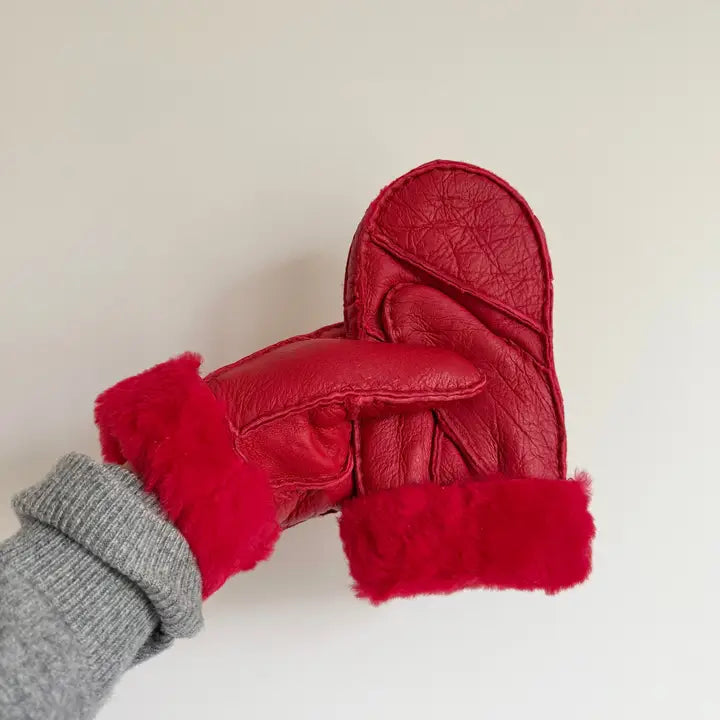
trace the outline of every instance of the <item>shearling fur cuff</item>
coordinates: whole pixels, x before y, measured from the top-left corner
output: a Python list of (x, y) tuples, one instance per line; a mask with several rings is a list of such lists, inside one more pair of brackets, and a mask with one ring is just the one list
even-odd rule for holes
[(448, 593), (465, 588), (480, 587), (532, 590), (541, 589), (552, 594), (585, 581), (591, 569), (591, 543), (595, 533), (594, 522), (588, 510), (590, 482), (586, 475), (580, 474), (572, 480), (495, 478), (445, 486), (429, 484), (410, 485), (378, 492), (351, 500), (344, 505), (339, 523), (341, 536), (358, 595), (377, 603), (396, 597), (427, 593)]
[(95, 418), (99, 430), (103, 456), (107, 461), (120, 464), (128, 462), (140, 477), (146, 490), (154, 494), (169, 518), (184, 536), (195, 556), (203, 581), (203, 597), (207, 597), (221, 586), (230, 575), (253, 568), (256, 563), (268, 557), (279, 534), (271, 488), (263, 472), (245, 461), (236, 453), (223, 406), (199, 376), (200, 356), (187, 353), (120, 382), (100, 395), (96, 401)]

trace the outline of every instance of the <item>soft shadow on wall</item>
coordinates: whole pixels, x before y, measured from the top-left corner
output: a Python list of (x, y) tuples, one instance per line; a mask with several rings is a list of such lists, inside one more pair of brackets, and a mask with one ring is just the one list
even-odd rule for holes
[(310, 332), (322, 326), (343, 320), (342, 298), (345, 254), (333, 255), (309, 252), (270, 266), (262, 267), (246, 276), (241, 286), (234, 286), (221, 295), (210, 313), (213, 328), (209, 336), (210, 345), (202, 350), (205, 358), (204, 368), (208, 370), (226, 364), (285, 338)]

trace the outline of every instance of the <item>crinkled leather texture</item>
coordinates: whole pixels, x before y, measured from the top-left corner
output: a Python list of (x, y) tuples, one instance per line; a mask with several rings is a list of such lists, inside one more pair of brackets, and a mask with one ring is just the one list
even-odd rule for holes
[(489, 476), (564, 478), (565, 474), (565, 434), (561, 396), (554, 368), (552, 349), (552, 276), (543, 230), (523, 198), (505, 182), (486, 170), (462, 163), (436, 161), (415, 169), (386, 187), (368, 209), (355, 234), (347, 266), (345, 290), (345, 318), (348, 337), (449, 348), (463, 355), (488, 377), (485, 393), (452, 406), (398, 417), (363, 420), (357, 442), (359, 493), (429, 481), (442, 484)]
[(271, 483), (280, 525), (286, 527), (332, 510), (353, 494), (356, 467), (353, 445), (353, 431), (357, 419), (415, 412), (472, 397), (482, 391), (485, 381), (483, 374), (461, 356), (443, 349), (427, 348), (419, 353), (417, 348), (403, 345), (390, 346), (344, 339), (341, 324), (281, 342), (211, 373), (205, 380), (214, 394), (224, 405), (236, 452), (246, 461), (263, 469)]

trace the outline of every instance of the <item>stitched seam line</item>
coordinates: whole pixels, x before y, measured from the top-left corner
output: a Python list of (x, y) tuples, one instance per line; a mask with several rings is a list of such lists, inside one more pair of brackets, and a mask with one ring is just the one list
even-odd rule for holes
[[(277, 411), (259, 416), (252, 421), (243, 426), (239, 427), (228, 419), (232, 431), (238, 437), (267, 423), (309, 410), (316, 406), (324, 406), (329, 404), (351, 402), (366, 395), (358, 393), (342, 393), (338, 392), (328, 395), (319, 395), (305, 401)], [(485, 385), (485, 378), (457, 389), (423, 395), (423, 402), (432, 403), (446, 400), (456, 400), (471, 397)], [(374, 397), (380, 402), (404, 401), (412, 398), (410, 391), (403, 393), (386, 392)]]

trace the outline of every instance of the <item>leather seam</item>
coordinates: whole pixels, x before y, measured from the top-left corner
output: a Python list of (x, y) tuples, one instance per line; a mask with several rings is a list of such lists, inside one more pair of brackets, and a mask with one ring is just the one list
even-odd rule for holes
[(277, 489), (302, 489), (319, 490), (327, 487), (341, 480), (345, 474), (352, 470), (351, 452), (348, 452), (341, 470), (335, 473), (321, 476), (314, 476), (312, 480), (308, 480), (304, 478), (300, 480), (293, 476), (273, 477), (273, 486)]
[[(337, 392), (329, 395), (319, 395), (308, 400), (304, 403), (291, 406), (275, 412), (261, 415), (245, 425), (238, 427), (229, 417), (227, 419), (234, 436), (238, 438), (244, 434), (270, 422), (296, 414), (308, 411), (314, 408), (350, 400), (351, 401), (365, 396), (359, 393), (350, 394)], [(455, 400), (461, 400), (472, 396), (484, 387), (486, 380), (483, 378), (458, 388), (437, 393), (429, 393), (422, 398), (426, 402), (440, 402), (448, 399)], [(375, 396), (379, 402), (390, 402), (406, 400), (413, 396), (411, 392), (398, 393), (386, 392)], [(347, 422), (353, 422), (354, 418), (347, 418)]]

